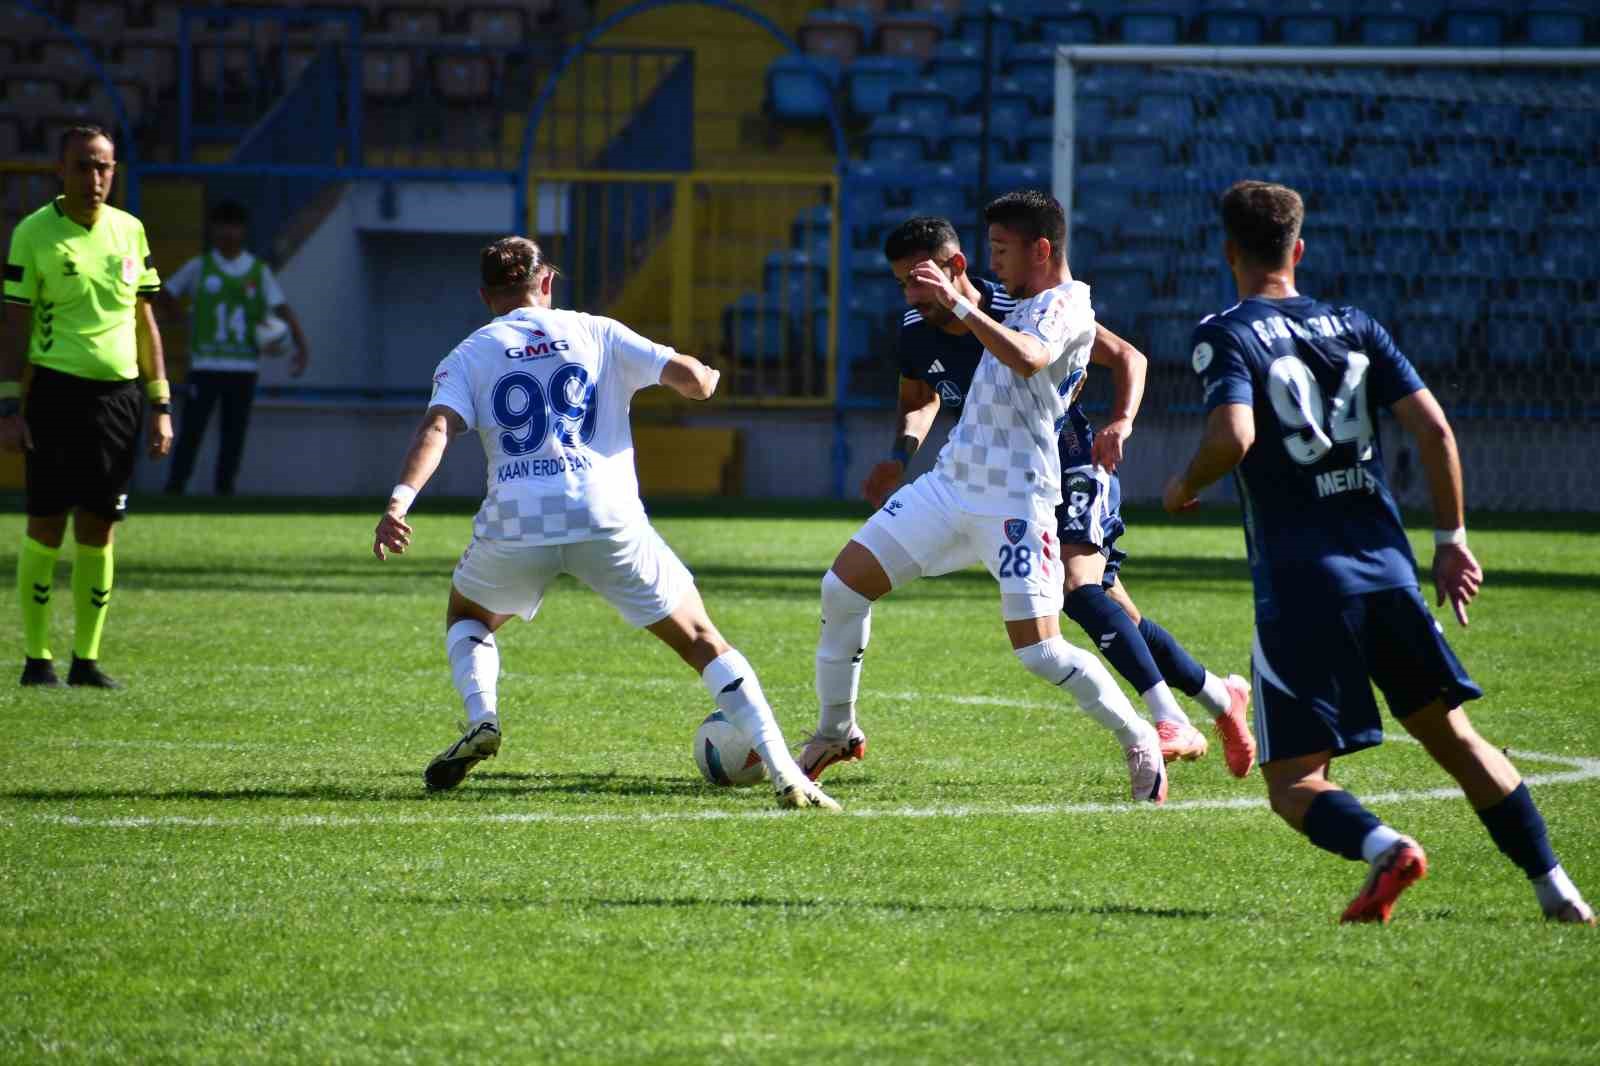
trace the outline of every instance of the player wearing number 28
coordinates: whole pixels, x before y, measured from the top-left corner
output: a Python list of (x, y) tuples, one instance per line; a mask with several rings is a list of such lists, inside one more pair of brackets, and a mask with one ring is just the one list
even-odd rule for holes
[(961, 411), (934, 469), (898, 490), (842, 549), (821, 584), (822, 625), (816, 657), (816, 686), (822, 722), (852, 723), (874, 601), (918, 578), (948, 573), (981, 561), (1000, 585), (1001, 614), (1020, 664), (1050, 684), (1067, 689), (1086, 713), (1115, 734), (1127, 757), (1134, 800), (1164, 803), (1168, 786), (1156, 730), (1139, 716), (1098, 658), (1067, 643), (1059, 632), (1065, 570), (1056, 534), (1063, 470), (1057, 441), (1082, 383), (1097, 333), (1087, 285), (1072, 279), (1065, 255), (1065, 219), (1059, 202), (1038, 191), (1021, 191), (998, 198), (985, 209), (993, 271), (1015, 302), (1000, 322), (966, 296), (932, 254), (911, 265), (904, 279), (910, 303), (935, 302), (965, 324), (984, 348)]
[(1366, 882), (1344, 913), (1345, 921), (1387, 921), (1397, 897), (1428, 870), (1421, 845), (1386, 825), (1329, 777), (1332, 758), (1379, 744), (1383, 733), (1371, 683), (1381, 689), (1391, 712), (1458, 783), (1499, 849), (1528, 875), (1544, 914), (1555, 920), (1593, 924), (1593, 914), (1556, 860), (1542, 817), (1508, 757), (1476, 733), (1460, 705), (1483, 695), (1452, 651), (1419, 592), (1413, 555), (1385, 478), (1375, 414), (1383, 407), (1415, 438), (1431, 493), (1436, 529), (1432, 572), (1440, 605), (1448, 598), (1462, 626), (1483, 574), (1466, 543), (1461, 467), (1452, 429), (1433, 396), (1382, 326), (1358, 308), (1325, 304), (1295, 290), (1295, 269), (1304, 252), (1302, 198), (1284, 186), (1248, 181), (1231, 186), (1220, 201), (1226, 252), (1241, 302), (1198, 325), (1192, 356), (1208, 412), (1204, 439), (1186, 471), (1169, 482), (1163, 502), (1174, 514), (1189, 511), (1201, 489), (1233, 470), (1238, 485), (1254, 587), (1256, 631), (1252, 660), (1259, 758), (1274, 811), (1319, 847), (1369, 866)]
[(453, 788), (477, 762), (497, 754), (503, 739), (496, 700), (499, 653), (495, 633), (514, 616), (532, 621), (552, 580), (568, 572), (605, 598), (632, 625), (650, 630), (698, 673), (722, 714), (745, 732), (766, 764), (782, 807), (838, 810), (838, 806), (801, 772), (788, 750), (751, 664), (724, 640), (710, 620), (689, 571), (646, 520), (635, 473), (629, 414), (633, 393), (659, 383), (690, 399), (706, 400), (715, 392), (720, 373), (695, 359), (648, 340), (614, 320), (551, 307), (554, 270), (531, 240), (508, 236), (486, 247), (480, 256), (481, 298), (496, 317), (461, 343), (436, 368), (432, 399), (407, 453), (401, 478), (377, 527), (373, 549), (378, 558), (407, 550), (413, 532), (405, 518), (411, 503), (435, 471), (451, 436), (476, 428), (487, 457), (488, 491), (454, 575), (447, 611), (445, 647), (453, 678), (468, 715), (462, 737), (428, 763), (423, 779), (430, 790)]

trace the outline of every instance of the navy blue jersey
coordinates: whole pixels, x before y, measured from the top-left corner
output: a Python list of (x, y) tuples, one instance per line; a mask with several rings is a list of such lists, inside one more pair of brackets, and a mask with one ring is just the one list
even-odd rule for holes
[(1256, 430), (1254, 443), (1236, 470), (1259, 617), (1271, 617), (1298, 597), (1340, 597), (1417, 584), (1415, 564), (1394, 499), (1385, 482), (1376, 413), (1425, 386), (1382, 326), (1356, 307), (1334, 307), (1305, 296), (1284, 299), (1248, 298), (1229, 310), (1203, 320), (1194, 333), (1193, 366), (1204, 387), (1207, 411), (1229, 403), (1253, 407)]
[[(902, 318), (897, 351), (900, 375), (904, 378), (923, 381), (937, 393), (943, 406), (958, 415), (984, 351), (982, 343), (970, 332), (953, 335), (928, 324), (916, 309), (908, 309)], [(1094, 429), (1077, 403), (1070, 408), (1058, 442), (1063, 470), (1088, 464)], [(973, 277), (973, 282), (980, 295), (980, 309), (997, 321), (1003, 320), (1015, 307), (1015, 301), (999, 283)]]

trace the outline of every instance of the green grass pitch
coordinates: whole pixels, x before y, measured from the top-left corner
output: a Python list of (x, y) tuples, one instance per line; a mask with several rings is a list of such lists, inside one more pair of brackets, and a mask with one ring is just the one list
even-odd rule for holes
[[(766, 789), (722, 791), (700, 783), (689, 755), (690, 736), (712, 704), (694, 676), (648, 636), (631, 631), (598, 598), (563, 578), (535, 623), (504, 630), (500, 698), (507, 745), (452, 794), (425, 796), (419, 772), (454, 736), (459, 710), (440, 648), (448, 574), (470, 528), (467, 508), (423, 500), (413, 554), (381, 566), (369, 555), (374, 514), (345, 505), (140, 513), (123, 530), (104, 666), (129, 684), (124, 693), (0, 691), (0, 1062), (958, 1063), (962, 1062), (1549, 1063), (1600, 1062), (1600, 935), (1544, 924), (1522, 876), (1495, 851), (1463, 800), (1431, 794), (1449, 784), (1414, 745), (1395, 743), (1338, 765), (1339, 777), (1428, 849), (1433, 872), (1402, 901), (1388, 929), (1335, 924), (1364, 870), (1306, 845), (1265, 810), (1260, 777), (1229, 779), (1219, 756), (1174, 768), (1168, 810), (1127, 807), (1125, 766), (1113, 741), (1013, 661), (990, 580), (979, 570), (922, 583), (877, 608), (861, 711), (871, 754), (825, 779), (848, 816), (777, 813)], [(1577, 884), (1600, 897), (1600, 717), (1595, 712), (1600, 591), (1595, 538), (1578, 520), (1476, 522), (1473, 541), (1489, 576), (1471, 628), (1450, 638), (1489, 695), (1471, 709), (1482, 732), (1523, 757), (1558, 850)], [(720, 629), (753, 661), (793, 745), (810, 729), (819, 576), (862, 517), (845, 508), (662, 508), (656, 525), (693, 568)], [(1135, 598), (1217, 672), (1246, 671), (1252, 611), (1239, 530), (1220, 508), (1198, 525), (1133, 515), (1125, 580)], [(22, 518), (0, 518), (0, 567), (10, 581)], [(70, 650), (70, 595), (57, 595), (56, 654)], [(13, 605), (10, 663), (21, 667)]]

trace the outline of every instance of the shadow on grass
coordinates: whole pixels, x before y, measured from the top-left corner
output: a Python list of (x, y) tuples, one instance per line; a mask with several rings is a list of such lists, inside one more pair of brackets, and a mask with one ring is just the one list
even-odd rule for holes
[(425, 792), (419, 771), (389, 771), (375, 776), (415, 782), (415, 789), (388, 785), (362, 786), (358, 783), (319, 783), (302, 786), (218, 789), (169, 789), (81, 788), (0, 790), (0, 803), (63, 803), (126, 800), (165, 802), (228, 802), (278, 800), (333, 802), (393, 803), (397, 801), (470, 802), (519, 796), (562, 795), (626, 796), (709, 796), (723, 791), (691, 777), (662, 778), (639, 775), (588, 773), (474, 773), (461, 788), (441, 793)]
[(456, 909), (471, 907), (500, 910), (579, 908), (631, 910), (636, 909), (817, 911), (828, 910), (898, 914), (919, 914), (964, 913), (1001, 916), (1103, 916), (1187, 920), (1209, 920), (1221, 916), (1219, 911), (1180, 907), (1154, 907), (1115, 903), (1006, 905), (917, 901), (913, 900), (793, 899), (758, 896), (724, 899), (690, 896), (668, 897), (613, 898), (603, 897), (551, 898), (511, 895), (455, 896), (404, 894), (392, 896), (378, 895), (371, 897), (377, 903)]

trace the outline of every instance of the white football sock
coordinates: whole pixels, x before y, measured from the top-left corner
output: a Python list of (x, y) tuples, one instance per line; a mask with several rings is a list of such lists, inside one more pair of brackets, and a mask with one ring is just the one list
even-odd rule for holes
[(1558, 864), (1542, 876), (1530, 879), (1541, 907), (1547, 912), (1558, 909), (1567, 902), (1582, 899), (1581, 895), (1562, 867)]
[(1104, 665), (1093, 655), (1071, 645), (1058, 635), (1016, 651), (1017, 658), (1029, 671), (1049, 683), (1068, 690), (1085, 713), (1114, 734), (1125, 749), (1152, 737), (1154, 732), (1151, 726), (1139, 717)]
[(1370, 864), (1400, 840), (1401, 835), (1389, 826), (1382, 824), (1369, 831), (1363, 839), (1361, 846), (1363, 858)]
[(1186, 726), (1192, 725), (1190, 720), (1180, 707), (1166, 682), (1162, 680), (1141, 695), (1155, 722), (1171, 721)]
[(824, 575), (821, 585), (822, 622), (816, 656), (816, 689), (820, 708), (818, 736), (844, 739), (855, 720), (855, 710), (864, 653), (870, 639), (870, 618), (872, 602), (849, 587), (830, 570)]
[(1201, 692), (1193, 698), (1213, 717), (1221, 716), (1227, 712), (1231, 704), (1231, 697), (1228, 689), (1223, 680), (1213, 673), (1206, 671), (1204, 683)]
[(751, 665), (737, 649), (730, 649), (706, 666), (701, 676), (703, 683), (731, 724), (750, 738), (751, 746), (763, 760), (775, 785), (804, 775), (788, 750), (784, 738)]
[(463, 701), (470, 726), (487, 719), (497, 719), (496, 690), (499, 662), (498, 648), (493, 635), (487, 626), (475, 620), (456, 621), (446, 632), (446, 647), (454, 684)]

